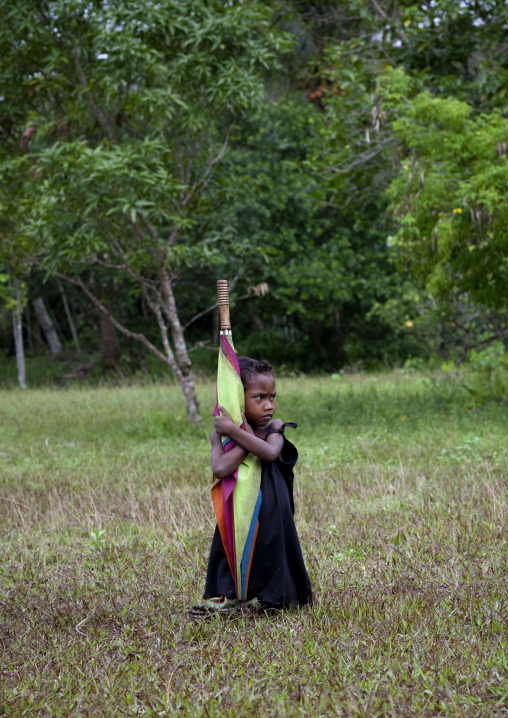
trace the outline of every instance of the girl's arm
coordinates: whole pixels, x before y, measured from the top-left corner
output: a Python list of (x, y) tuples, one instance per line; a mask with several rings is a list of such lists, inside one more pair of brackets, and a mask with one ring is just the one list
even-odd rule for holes
[[(266, 440), (258, 437), (253, 432), (244, 415), (242, 415), (245, 430), (236, 425), (222, 407), (218, 408), (226, 415), (215, 417), (215, 431), (219, 434), (231, 437), (235, 441), (236, 447), (241, 446), (246, 453), (252, 453), (263, 461), (268, 462), (275, 460), (279, 455), (283, 447), (284, 439), (282, 435), (275, 433), (268, 436)], [(280, 428), (283, 423), (279, 420), (275, 420), (272, 424), (271, 428)]]
[(226, 453), (224, 451), (221, 436), (214, 430), (211, 435), (211, 466), (214, 476), (219, 479), (225, 478), (231, 476), (240, 465), (247, 455), (247, 451), (237, 444), (233, 449)]

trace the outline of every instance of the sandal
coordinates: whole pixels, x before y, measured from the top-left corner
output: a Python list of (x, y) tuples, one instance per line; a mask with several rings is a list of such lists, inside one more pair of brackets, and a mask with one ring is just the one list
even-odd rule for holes
[(194, 605), (189, 611), (190, 616), (193, 618), (200, 618), (216, 614), (228, 614), (240, 606), (240, 601), (235, 598), (230, 599), (225, 597), (217, 597), (208, 599), (202, 604)]

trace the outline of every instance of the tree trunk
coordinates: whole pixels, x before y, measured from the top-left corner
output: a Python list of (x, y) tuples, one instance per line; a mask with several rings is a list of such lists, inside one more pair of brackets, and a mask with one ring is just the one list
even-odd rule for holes
[(162, 305), (162, 309), (169, 322), (171, 332), (177, 360), (179, 366), (181, 371), (185, 375), (191, 371), (191, 361), (188, 354), (182, 326), (180, 322), (170, 278), (166, 269), (162, 267), (160, 273), (161, 285), (163, 301)]
[(63, 286), (60, 280), (58, 280), (58, 284), (59, 290), (61, 294), (65, 312), (69, 326), (77, 352), (79, 353), (81, 352), (77, 333), (75, 324), (70, 309), (65, 291)]
[(441, 321), (440, 342), (438, 350), (440, 354), (444, 359), (448, 361), (450, 359), (450, 355), (447, 349), (446, 344), (446, 323), (444, 317)]
[[(166, 354), (167, 362), (171, 367), (184, 394), (189, 418), (192, 423), (198, 425), (202, 423), (191, 367), (191, 363), (188, 357), (185, 343), (184, 345), (186, 361), (182, 367), (175, 357), (169, 342), (168, 335), (168, 328), (163, 318), (161, 306), (152, 302), (148, 302), (157, 319), (161, 334), (162, 341)], [(180, 354), (182, 351), (182, 347), (180, 342)], [(183, 339), (183, 330), (182, 332), (182, 341)]]
[(131, 337), (127, 337), (127, 344), (129, 355), (129, 360), (133, 368), (139, 367), (142, 373), (147, 374), (148, 370), (146, 356), (146, 349), (145, 345), (138, 343), (135, 344), (133, 339)]
[(160, 272), (160, 276), (163, 302), (162, 305), (162, 311), (168, 320), (172, 336), (179, 371), (175, 373), (185, 396), (188, 414), (191, 423), (197, 424), (201, 424), (201, 418), (191, 367), (192, 363), (189, 357), (184, 336), (184, 332), (179, 318), (170, 278), (165, 267), (161, 267)]
[[(163, 311), (166, 316), (170, 313), (167, 307), (162, 308), (155, 295), (151, 297), (146, 286), (141, 283), (144, 299), (147, 305), (156, 318), (159, 326), (164, 352), (160, 351), (144, 334), (132, 332), (119, 322), (109, 309), (90, 289), (88, 284), (84, 283), (80, 277), (59, 274), (58, 276), (78, 286), (91, 301), (101, 311), (101, 316), (105, 315), (114, 327), (126, 337), (140, 342), (156, 356), (171, 368), (184, 394), (189, 418), (193, 424), (201, 425), (201, 418), (192, 373), (190, 369), (191, 365), (184, 341), (183, 346), (184, 351), (183, 360), (184, 370), (180, 366), (175, 356), (168, 339), (168, 326), (164, 320)], [(176, 314), (177, 326), (172, 326), (173, 338), (178, 332), (178, 327), (181, 333), (181, 340), (179, 344), (180, 356), (182, 356), (183, 331)]]
[(321, 352), (323, 348), (322, 341), (322, 321), (314, 321), (311, 325), (309, 332), (308, 332), (314, 343), (317, 350)]
[(38, 321), (43, 331), (49, 346), (51, 355), (53, 358), (62, 352), (62, 345), (49, 315), (47, 311), (42, 296), (33, 301), (33, 304)]
[(334, 307), (332, 317), (335, 330), (332, 339), (332, 354), (334, 361), (337, 361), (342, 353), (345, 341), (345, 334), (342, 328), (341, 315), (341, 311), (339, 307)]
[(12, 313), (15, 347), (18, 373), (18, 378), (21, 389), (26, 389), (26, 369), (23, 342), (22, 319), (22, 309), (20, 288), (18, 279), (14, 280), (15, 288), (16, 309)]
[(180, 385), (184, 393), (189, 419), (194, 425), (201, 425), (202, 421), (200, 413), (199, 405), (195, 390), (193, 375), (191, 371), (186, 375), (181, 378)]
[(34, 352), (34, 346), (32, 334), (32, 326), (30, 308), (29, 304), (27, 302), (25, 311), (26, 317), (26, 324), (27, 330), (26, 332), (28, 348), (30, 352)]
[(120, 376), (123, 376), (118, 363), (121, 357), (121, 348), (116, 331), (108, 316), (101, 312), (100, 316), (101, 336), (101, 360), (104, 365), (111, 365)]
[[(119, 366), (119, 361), (122, 355), (122, 351), (116, 330), (109, 315), (100, 311), (100, 332), (101, 344), (100, 348), (101, 354), (101, 361), (104, 367), (111, 366), (120, 377), (125, 377)], [(100, 298), (102, 303), (107, 307), (111, 306), (114, 300), (114, 291), (113, 286), (109, 283), (102, 283), (100, 290)]]
[(31, 331), (34, 344), (34, 350), (38, 352), (42, 351), (44, 349), (45, 345), (41, 332), (41, 328), (36, 315), (33, 322), (32, 321), (32, 326)]
[(146, 349), (144, 345), (140, 343), (139, 348), (139, 362), (142, 373), (147, 374), (148, 372), (148, 367), (146, 355)]

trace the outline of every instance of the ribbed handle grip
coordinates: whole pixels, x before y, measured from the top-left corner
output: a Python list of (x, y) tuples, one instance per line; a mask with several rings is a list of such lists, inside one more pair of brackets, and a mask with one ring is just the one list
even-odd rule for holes
[(222, 331), (231, 330), (230, 314), (229, 309), (229, 296), (227, 280), (217, 280), (217, 286), (219, 305), (221, 328)]

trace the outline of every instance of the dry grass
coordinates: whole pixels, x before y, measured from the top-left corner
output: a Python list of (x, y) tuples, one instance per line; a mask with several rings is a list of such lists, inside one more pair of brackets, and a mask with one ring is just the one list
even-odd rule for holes
[[(0, 589), (0, 709), (5, 715), (380, 716), (508, 715), (507, 646), (508, 598), (506, 406), (470, 407), (461, 391), (447, 382), (394, 375), (327, 380), (283, 380), (278, 385), (280, 416), (301, 424), (294, 436), (301, 455), (297, 480), (297, 523), (315, 594), (315, 608), (265, 617), (189, 623), (186, 610), (201, 596), (213, 523), (209, 495), (208, 442), (205, 433), (188, 427), (177, 389), (166, 386), (0, 392), (0, 524), (3, 535)], [(213, 386), (200, 386), (202, 406), (213, 404)]]

